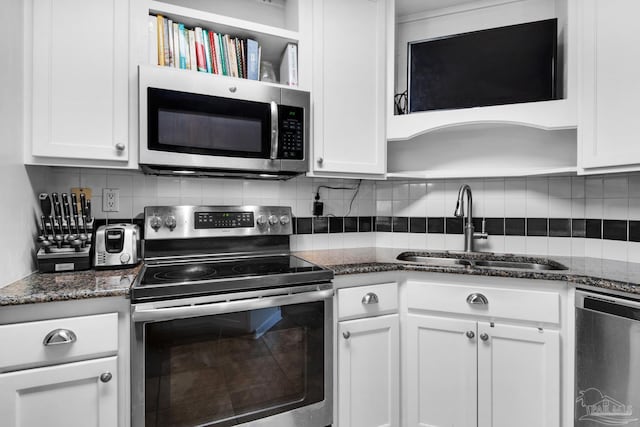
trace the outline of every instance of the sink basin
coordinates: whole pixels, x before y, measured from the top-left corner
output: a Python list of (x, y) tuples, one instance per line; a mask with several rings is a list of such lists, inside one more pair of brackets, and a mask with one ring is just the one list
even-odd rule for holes
[(565, 270), (568, 268), (557, 262), (542, 258), (526, 258), (503, 256), (498, 256), (494, 254), (483, 254), (479, 253), (471, 254), (457, 254), (445, 253), (434, 255), (428, 255), (412, 252), (404, 252), (397, 256), (397, 260), (432, 266), (447, 266), (474, 268), (505, 269), (512, 269), (542, 271), (552, 271)]

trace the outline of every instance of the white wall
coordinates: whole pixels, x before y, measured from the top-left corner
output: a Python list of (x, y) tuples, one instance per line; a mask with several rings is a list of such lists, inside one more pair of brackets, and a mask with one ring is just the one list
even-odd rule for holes
[(2, 243), (0, 247), (0, 287), (25, 276), (35, 270), (33, 237), (36, 232), (36, 216), (34, 190), (43, 176), (43, 168), (34, 168), (28, 172), (23, 164), (22, 144), (23, 132), (22, 126), (23, 114), (22, 82), (24, 77), (21, 66), (23, 56), (22, 33), (22, 0), (3, 2), (3, 21), (0, 27), (0, 50), (2, 57), (0, 68), (0, 221), (2, 232)]

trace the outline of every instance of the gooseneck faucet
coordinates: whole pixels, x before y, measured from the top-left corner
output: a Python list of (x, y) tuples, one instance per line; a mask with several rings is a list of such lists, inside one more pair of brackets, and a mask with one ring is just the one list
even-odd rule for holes
[[(485, 231), (485, 220), (482, 221), (482, 233), (474, 233), (474, 229), (472, 215), (472, 192), (470, 186), (464, 183), (459, 189), (456, 208), (454, 214), (457, 217), (463, 217), (464, 235), (464, 252), (473, 252), (474, 239), (487, 239), (487, 234)], [(464, 218), (463, 211), (465, 206), (463, 197), (464, 198), (465, 193), (467, 195), (466, 212), (466, 223), (464, 223)]]

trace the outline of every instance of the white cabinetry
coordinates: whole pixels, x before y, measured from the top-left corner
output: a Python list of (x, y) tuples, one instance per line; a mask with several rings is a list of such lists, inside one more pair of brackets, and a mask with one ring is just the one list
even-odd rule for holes
[(397, 283), (382, 284), (342, 289), (338, 291), (338, 363), (337, 371), (338, 385), (338, 396), (336, 400), (338, 407), (338, 427), (399, 427), (399, 321), (397, 311)]
[(578, 133), (579, 141), (579, 165), (584, 173), (596, 173), (635, 170), (640, 169), (640, 145), (637, 138), (640, 133), (640, 123), (637, 112), (637, 100), (640, 96), (640, 84), (638, 78), (640, 74), (640, 34), (637, 30), (637, 17), (640, 13), (640, 3), (633, 0), (582, 0), (580, 10), (580, 38), (581, 42), (579, 54), (580, 86), (580, 109)]
[(556, 427), (560, 425), (560, 335), (557, 327), (560, 317), (560, 299), (558, 293), (485, 287), (409, 282), (407, 286), (408, 309), (406, 334), (403, 342), (406, 349), (406, 365), (403, 374), (408, 426), (444, 425), (490, 427), (509, 427), (514, 425), (530, 427)]
[(115, 427), (119, 425), (118, 402), (118, 313), (96, 315), (4, 325), (0, 326), (0, 338), (5, 348), (0, 359), (0, 410), (3, 426), (12, 427), (62, 426), (67, 427)]
[(26, 97), (25, 162), (29, 164), (50, 164), (127, 167), (130, 156), (131, 146), (129, 123), (129, 82), (130, 78), (129, 55), (129, 2), (117, 0), (84, 1), (80, 0), (57, 1), (49, 0), (31, 0), (25, 4), (25, 79)]
[(352, 0), (347, 2), (338, 0), (313, 0), (313, 146), (314, 156), (311, 167), (314, 174), (329, 176), (363, 176), (382, 177), (386, 171), (386, 157), (385, 88), (387, 76), (387, 44), (393, 37), (393, 0)]

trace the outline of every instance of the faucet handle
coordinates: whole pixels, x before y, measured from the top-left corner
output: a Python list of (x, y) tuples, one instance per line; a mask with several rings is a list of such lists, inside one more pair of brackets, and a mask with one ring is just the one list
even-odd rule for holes
[(488, 237), (488, 232), (487, 234), (485, 229), (486, 225), (486, 220), (484, 217), (482, 220), (481, 232), (480, 233), (476, 232), (474, 233), (473, 238), (476, 239), (487, 239)]

